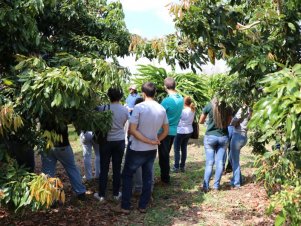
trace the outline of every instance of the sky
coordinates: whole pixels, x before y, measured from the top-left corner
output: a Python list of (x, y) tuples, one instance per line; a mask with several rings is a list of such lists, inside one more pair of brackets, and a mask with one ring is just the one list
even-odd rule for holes
[[(180, 1), (178, 0), (119, 0), (122, 4), (125, 15), (125, 19), (126, 25), (130, 33), (137, 34), (145, 38), (149, 39), (158, 38), (175, 32), (175, 29), (172, 18), (169, 12), (167, 5), (172, 2), (177, 3)], [(142, 58), (135, 62), (135, 56), (128, 56), (130, 57), (120, 58), (119, 61), (121, 65), (129, 68), (132, 73), (137, 73), (136, 66), (139, 64), (152, 64), (152, 65), (165, 68), (167, 71), (171, 71), (171, 67), (164, 62), (150, 61), (146, 58)], [(217, 61), (216, 65), (209, 64), (202, 67), (202, 73), (211, 74), (220, 73), (224, 72), (228, 70), (224, 61)], [(182, 71), (178, 65), (176, 68), (176, 72), (190, 72), (190, 70)], [(108, 2), (115, 1), (113, 0), (109, 0)]]

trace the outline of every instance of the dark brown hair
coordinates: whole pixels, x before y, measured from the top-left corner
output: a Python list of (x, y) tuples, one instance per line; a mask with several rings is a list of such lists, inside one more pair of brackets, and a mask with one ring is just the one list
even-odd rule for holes
[(231, 117), (232, 111), (230, 107), (228, 107), (224, 101), (218, 101), (217, 98), (215, 98), (210, 102), (212, 103), (213, 119), (216, 127), (222, 129), (223, 129), (227, 128), (229, 120), (228, 122), (229, 117)]
[(184, 99), (184, 103), (185, 105), (190, 107), (193, 112), (195, 112), (195, 106), (191, 98), (192, 97), (186, 96)]

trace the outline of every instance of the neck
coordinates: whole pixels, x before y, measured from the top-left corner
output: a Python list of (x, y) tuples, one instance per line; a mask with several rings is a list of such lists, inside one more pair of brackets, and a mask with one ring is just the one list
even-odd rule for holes
[(176, 90), (171, 90), (167, 89), (167, 93), (170, 95), (171, 94), (176, 94), (177, 93)]
[(144, 101), (153, 101), (153, 98), (151, 97), (147, 97), (147, 95), (144, 99)]

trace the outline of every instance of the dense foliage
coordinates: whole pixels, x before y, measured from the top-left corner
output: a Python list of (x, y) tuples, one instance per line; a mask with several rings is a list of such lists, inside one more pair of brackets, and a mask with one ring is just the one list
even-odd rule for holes
[[(125, 25), (121, 3), (117, 2), (108, 4), (104, 1), (83, 1), (75, 0), (71, 1), (35, 0), (33, 1), (2, 1), (0, 5), (1, 28), (0, 41), (1, 95), (4, 102), (13, 102), (16, 113), (21, 116), (26, 128), (35, 128), (37, 119), (42, 125), (46, 122), (53, 121), (53, 125), (58, 125), (73, 123), (80, 129), (95, 130), (97, 125), (104, 124), (99, 130), (107, 131), (110, 127), (110, 114), (95, 113), (94, 108), (101, 103), (108, 101), (105, 93), (108, 85), (119, 86), (126, 77), (128, 73), (126, 69), (120, 67), (117, 61), (117, 57), (127, 55), (130, 37)], [(38, 140), (42, 133), (36, 133), (34, 129), (32, 133), (20, 133), (20, 139), (25, 134), (31, 134), (22, 140)], [(9, 138), (10, 134), (6, 134), (5, 138)], [(111, 58), (111, 63), (105, 60)]]
[(167, 73), (164, 68), (160, 68), (150, 65), (140, 65), (138, 69), (138, 73), (133, 80), (140, 88), (142, 84), (147, 81), (151, 81), (155, 83), (157, 88), (156, 99), (160, 103), (167, 95), (167, 94), (164, 88), (164, 79), (168, 77), (173, 77), (176, 82), (176, 89), (183, 97), (190, 96), (193, 100), (196, 107), (197, 115), (199, 115), (207, 101), (209, 100), (206, 94), (207, 87), (206, 86), (206, 76), (202, 75), (198, 75), (191, 73), (182, 74), (174, 73)]
[[(107, 4), (105, 0), (65, 0), (59, 1), (53, 0), (9, 1), (1, 0), (0, 5), (0, 103), (0, 154), (37, 149), (42, 152), (51, 147), (53, 143), (61, 140), (61, 135), (55, 132), (56, 128), (73, 123), (77, 129), (108, 131), (111, 125), (111, 113), (101, 113), (94, 110), (97, 105), (107, 102), (106, 91), (109, 86), (119, 86), (127, 77), (129, 71), (118, 64), (117, 57), (128, 55), (128, 48), (130, 41), (130, 35), (125, 25), (121, 2), (114, 2)], [(29, 174), (10, 160), (0, 159), (2, 173), (0, 185), (1, 192), (1, 202), (12, 204), (16, 209), (30, 204), (35, 209), (45, 206), (49, 207), (53, 201), (62, 199), (61, 194), (55, 192), (60, 186), (51, 191), (53, 180), (45, 177)], [(53, 130), (49, 131), (45, 124), (53, 125)], [(8, 172), (15, 172), (16, 177), (10, 177)], [(34, 191), (32, 195), (28, 195), (30, 191)], [(38, 185), (34, 186), (36, 180)], [(47, 188), (44, 193), (43, 188)]]

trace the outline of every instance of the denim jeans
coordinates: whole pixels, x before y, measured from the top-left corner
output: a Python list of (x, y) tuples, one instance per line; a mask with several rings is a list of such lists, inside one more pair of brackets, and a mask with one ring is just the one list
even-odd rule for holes
[(112, 156), (113, 181), (113, 196), (118, 196), (120, 187), (121, 179), (121, 167), (125, 146), (125, 140), (120, 140), (122, 141), (108, 141), (102, 145), (100, 147), (100, 158), (101, 162), (100, 166), (101, 168), (99, 180), (99, 196), (101, 197), (105, 197), (105, 195), (107, 184), (110, 161)]
[(142, 169), (142, 179), (143, 183), (142, 192), (139, 202), (139, 208), (144, 209), (146, 208), (149, 202), (151, 197), (152, 177), (153, 171), (153, 167), (156, 156), (156, 150), (142, 151), (134, 151), (130, 149), (129, 150), (126, 156), (123, 172), (122, 200), (121, 205), (123, 209), (129, 210), (131, 204), (130, 202), (132, 194), (132, 183), (133, 175), (140, 166)]
[[(142, 167), (139, 167), (136, 171), (133, 176), (133, 191), (142, 193), (143, 182), (142, 179)], [(154, 176), (155, 174), (154, 169), (154, 165), (153, 168), (152, 173), (153, 171), (152, 178), (152, 186), (151, 190), (153, 191), (154, 183), (155, 179)], [(127, 148), (126, 156), (129, 153), (131, 141), (129, 141)]]
[(42, 172), (49, 175), (49, 176), (54, 177), (55, 175), (55, 171), (57, 160), (61, 162), (67, 173), (72, 187), (76, 194), (80, 194), (86, 192), (86, 189), (82, 182), (80, 173), (75, 163), (74, 155), (71, 146), (66, 146), (64, 147), (57, 147), (52, 149), (46, 153), (47, 152), (43, 152), (41, 153), (42, 165)]
[(215, 179), (213, 187), (215, 189), (219, 189), (221, 177), (223, 172), (224, 158), (225, 153), (228, 143), (228, 137), (226, 136), (222, 136), (220, 137), (212, 135), (205, 135), (204, 140), (204, 145), (206, 157), (206, 164), (204, 176), (203, 188), (207, 190), (209, 189), (209, 183), (211, 176), (214, 163), (215, 163), (216, 167), (215, 172)]
[(170, 182), (170, 152), (173, 142), (175, 136), (168, 135), (168, 136), (163, 139), (158, 147), (159, 155), (159, 164), (161, 172), (161, 181), (168, 183)]
[(234, 133), (232, 137), (231, 143), (231, 147), (230, 154), (233, 171), (233, 177), (231, 181), (231, 185), (236, 187), (240, 187), (241, 185), (242, 178), (241, 178), (240, 159), (240, 151), (242, 147), (246, 145), (247, 141), (247, 136), (238, 133)]
[[(179, 169), (179, 167), (184, 169), (187, 156), (187, 147), (190, 136), (191, 138), (191, 133), (189, 134), (177, 134), (174, 140), (174, 168)], [(181, 164), (180, 161), (180, 154), (181, 156)], [(180, 153), (181, 151), (181, 155)]]
[(92, 146), (95, 154), (94, 166), (95, 168), (95, 178), (98, 178), (100, 173), (100, 161), (99, 148), (99, 144), (95, 143), (93, 140), (93, 133), (90, 131), (88, 131), (84, 133), (82, 132), (80, 135), (80, 140), (82, 145), (83, 151), (83, 155), (85, 172), (85, 176), (87, 180), (89, 180), (93, 178), (91, 159), (92, 159)]

